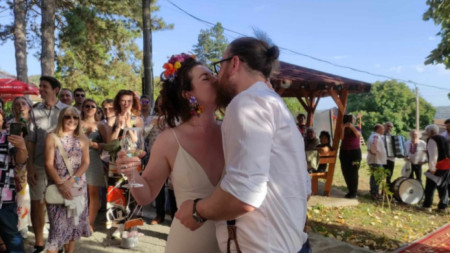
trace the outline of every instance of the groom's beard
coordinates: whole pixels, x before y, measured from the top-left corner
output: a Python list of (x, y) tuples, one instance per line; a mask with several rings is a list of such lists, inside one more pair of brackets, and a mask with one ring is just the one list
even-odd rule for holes
[(233, 90), (232, 89), (228, 84), (227, 86), (226, 80), (221, 82), (218, 79), (216, 82), (217, 91), (216, 98), (217, 109), (225, 109), (231, 101), (235, 95)]

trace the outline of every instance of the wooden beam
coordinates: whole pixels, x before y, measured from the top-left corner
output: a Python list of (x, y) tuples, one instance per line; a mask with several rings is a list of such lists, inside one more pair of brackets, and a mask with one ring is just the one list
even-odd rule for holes
[(330, 94), (335, 102), (338, 108), (338, 110), (344, 113), (345, 113), (345, 105), (342, 100), (338, 95), (337, 91), (333, 89), (329, 89)]
[(306, 111), (308, 111), (308, 106), (303, 99), (305, 98), (298, 96), (297, 99), (298, 99), (300, 103), (303, 107), (305, 110)]

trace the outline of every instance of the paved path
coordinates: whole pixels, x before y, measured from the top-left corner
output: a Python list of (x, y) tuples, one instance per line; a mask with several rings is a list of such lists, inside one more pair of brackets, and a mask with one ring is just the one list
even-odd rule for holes
[[(144, 208), (143, 215), (147, 222), (144, 226), (139, 228), (139, 232), (144, 235), (139, 238), (139, 242), (135, 248), (131, 249), (124, 249), (120, 247), (121, 240), (106, 240), (106, 230), (104, 225), (104, 213), (99, 213), (96, 225), (96, 231), (90, 238), (83, 238), (77, 242), (75, 252), (91, 253), (98, 252), (112, 253), (119, 252), (137, 252), (160, 253), (164, 253), (167, 238), (170, 227), (170, 219), (169, 215), (162, 225), (147, 225), (152, 217), (155, 215), (155, 208), (148, 206)], [(371, 251), (334, 239), (325, 237), (319, 234), (311, 232), (308, 233), (314, 253), (346, 253), (371, 252)], [(309, 207), (318, 204), (326, 206), (342, 206), (357, 205), (358, 201), (355, 199), (350, 200), (343, 198), (344, 193), (338, 190), (333, 189), (330, 197), (316, 196), (312, 196), (308, 203)], [(28, 232), (28, 239), (25, 240), (27, 252), (31, 252), (34, 241), (34, 236), (32, 232)], [(319, 184), (319, 193), (323, 185)]]

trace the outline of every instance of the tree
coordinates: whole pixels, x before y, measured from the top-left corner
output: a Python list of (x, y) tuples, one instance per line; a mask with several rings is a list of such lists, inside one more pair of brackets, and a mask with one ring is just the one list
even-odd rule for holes
[(205, 30), (202, 29), (198, 37), (198, 43), (193, 46), (193, 50), (196, 55), (198, 60), (206, 64), (211, 68), (210, 64), (221, 59), (222, 55), (226, 48), (228, 44), (227, 40), (224, 35), (224, 29), (220, 22), (209, 29)]
[[(349, 96), (347, 104), (347, 111), (356, 115), (361, 113), (364, 117), (363, 118), (362, 130), (364, 138), (367, 139), (372, 131), (376, 123), (384, 123), (389, 121), (394, 124), (396, 134), (408, 136), (410, 130), (415, 128), (415, 93), (404, 83), (400, 83), (394, 80), (391, 81), (377, 82), (373, 84), (369, 93), (355, 94)], [(419, 97), (420, 118), (419, 127), (423, 129), (427, 125), (432, 123), (436, 111), (434, 107), (421, 97)]]
[(41, 23), (41, 75), (54, 76), (54, 72), (55, 50), (55, 35), (54, 37), (55, 29), (55, 22), (56, 4), (56, 0), (42, 0), (41, 13), (42, 20)]
[(426, 59), (425, 64), (436, 64), (443, 63), (447, 69), (450, 69), (450, 1), (446, 0), (427, 0), (426, 4), (429, 6), (428, 10), (424, 13), (423, 18), (426, 21), (432, 19), (436, 25), (441, 25), (441, 30), (436, 34), (441, 37), (441, 41), (438, 45), (436, 49), (432, 50), (430, 54)]
[[(99, 101), (107, 97), (113, 97), (121, 89), (141, 90), (142, 58), (142, 52), (134, 41), (141, 36), (142, 24), (142, 1), (134, 0), (129, 0), (126, 5), (119, 1), (105, 1), (101, 2), (91, 1), (84, 1), (63, 13), (64, 25), (58, 36), (60, 42), (57, 60), (57, 75), (67, 87), (72, 88), (81, 87), (87, 90), (93, 98)], [(170, 29), (174, 25), (166, 25), (162, 19), (152, 15), (153, 19), (151, 25), (153, 30)], [(152, 13), (160, 9), (152, 3)]]
[(15, 51), (16, 67), (16, 71), (17, 79), (26, 83), (28, 83), (27, 53), (26, 30), (26, 23), (27, 1), (25, 0), (14, 0), (14, 41)]

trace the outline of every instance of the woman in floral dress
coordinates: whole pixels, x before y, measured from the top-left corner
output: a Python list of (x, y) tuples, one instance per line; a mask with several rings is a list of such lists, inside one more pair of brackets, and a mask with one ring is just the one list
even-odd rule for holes
[[(60, 205), (54, 204), (47, 204), (47, 209), (50, 227), (47, 244), (46, 245), (47, 252), (57, 252), (63, 245), (66, 253), (73, 252), (75, 247), (75, 241), (82, 236), (86, 237), (90, 236), (90, 231), (88, 215), (88, 203), (85, 173), (89, 165), (89, 140), (81, 133), (80, 116), (74, 107), (67, 107), (60, 112), (57, 126), (53, 133), (46, 136), (46, 170), (49, 181), (49, 184), (56, 184), (59, 191), (65, 199), (65, 203)], [(73, 175), (70, 175), (63, 158), (57, 147), (55, 138), (59, 138), (64, 149), (68, 157), (68, 162), (72, 165)], [(76, 184), (77, 187), (72, 187)]]

